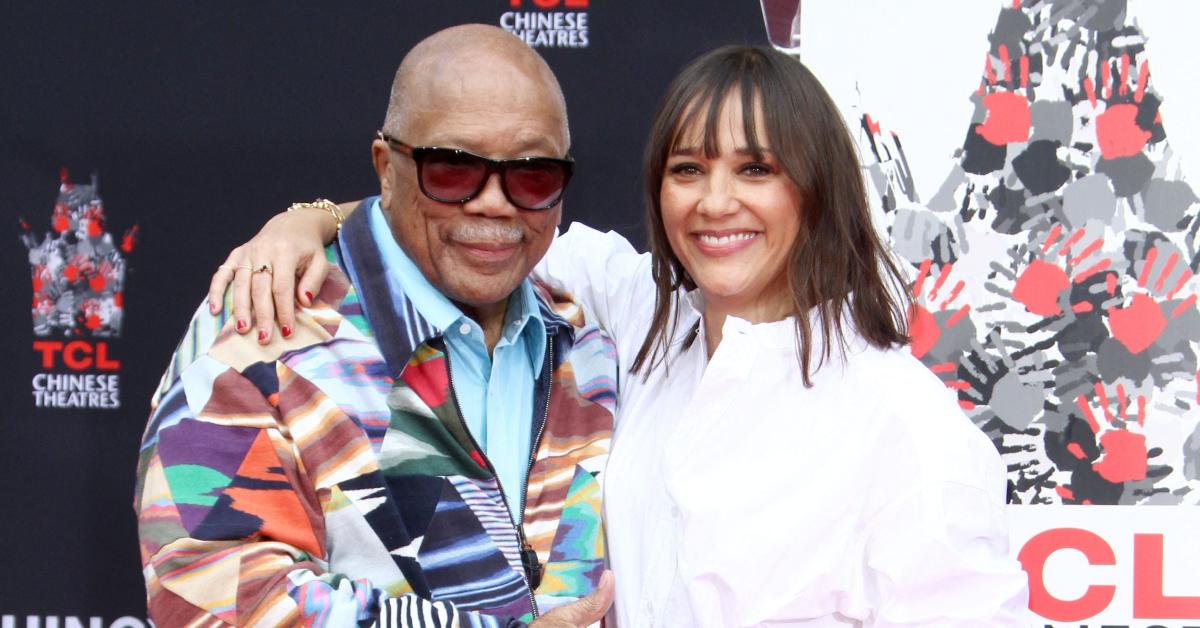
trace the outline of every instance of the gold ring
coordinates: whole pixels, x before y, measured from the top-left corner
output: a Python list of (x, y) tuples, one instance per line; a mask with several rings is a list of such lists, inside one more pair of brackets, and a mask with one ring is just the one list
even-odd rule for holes
[(249, 265), (241, 264), (236, 266), (237, 269), (243, 269), (250, 270), (253, 268)]
[(270, 263), (265, 263), (253, 269), (254, 274), (265, 272), (273, 276), (273, 271), (272, 267)]

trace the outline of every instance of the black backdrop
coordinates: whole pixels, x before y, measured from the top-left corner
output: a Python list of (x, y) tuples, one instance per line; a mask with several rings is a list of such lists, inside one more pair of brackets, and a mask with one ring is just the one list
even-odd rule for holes
[[(369, 160), (369, 141), (382, 118), (392, 74), (404, 52), (424, 36), (453, 23), (499, 23), (503, 12), (587, 12), (587, 48), (541, 48), (567, 93), (578, 172), (565, 206), (564, 221), (581, 220), (640, 238), (639, 152), (656, 102), (667, 82), (686, 60), (718, 44), (765, 42), (761, 10), (754, 0), (591, 0), (585, 9), (541, 8), (555, 0), (427, 0), (420, 2), (295, 3), (291, 2), (62, 3), (5, 3), (0, 12), (0, 206), (8, 236), (0, 232), (4, 261), (4, 360), (0, 425), (0, 480), (4, 505), (0, 525), (0, 614), (6, 625), (29, 625), (25, 617), (98, 619), (104, 625), (137, 625), (146, 612), (131, 502), (137, 449), (152, 392), (187, 319), (206, 291), (207, 278), (226, 252), (282, 206), (319, 196), (349, 201), (378, 189)], [(97, 173), (109, 230), (116, 237), (136, 222), (140, 241), (128, 258), (124, 296), (125, 320), (119, 337), (106, 339), (109, 357), (120, 361), (120, 409), (35, 408), (30, 381), (39, 372), (67, 372), (60, 364), (43, 369), (30, 319), (30, 268), (17, 217), (24, 217), (40, 239), (48, 229), (63, 166), (74, 182), (85, 183)]]

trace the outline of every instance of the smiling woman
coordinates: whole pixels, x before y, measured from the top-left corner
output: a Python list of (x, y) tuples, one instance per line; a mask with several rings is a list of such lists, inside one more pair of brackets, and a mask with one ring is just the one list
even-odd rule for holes
[[(679, 288), (701, 288), (710, 315), (704, 318), (710, 356), (721, 338), (720, 328), (727, 313), (752, 322), (770, 322), (814, 308), (823, 339), (817, 363), (829, 356), (833, 341), (844, 345), (841, 323), (847, 314), (864, 338), (877, 348), (903, 344), (903, 305), (894, 298), (903, 282), (874, 230), (853, 144), (831, 99), (808, 69), (784, 54), (729, 54), (724, 48), (687, 67), (676, 80), (662, 104), (646, 149), (648, 227), (658, 287), (653, 327), (634, 362), (635, 370), (665, 354), (668, 320), (667, 296)], [(809, 385), (812, 362), (811, 321), (797, 319), (803, 379)]]
[[(848, 132), (823, 87), (801, 63), (773, 49), (738, 46), (712, 51), (688, 65), (668, 89), (646, 147), (645, 179), (651, 252), (638, 254), (622, 237), (576, 224), (555, 240), (533, 275), (573, 292), (612, 336), (624, 369), (604, 495), (609, 556), (616, 579), (616, 615), (621, 626), (718, 626), (792, 623), (825, 626), (1025, 626), (1026, 577), (1008, 553), (1004, 511), (1005, 471), (991, 442), (969, 422), (942, 384), (906, 350), (900, 278), (871, 224), (861, 173)], [(308, 242), (279, 262), (289, 266), (318, 251), (309, 216), (273, 221), (253, 242)]]
[[(791, 314), (794, 309), (787, 282), (787, 262), (800, 230), (802, 207), (797, 187), (781, 166), (772, 149), (756, 139), (765, 135), (761, 113), (743, 115), (741, 99), (733, 92), (720, 104), (714, 154), (705, 150), (702, 132), (694, 125), (682, 131), (665, 164), (660, 196), (663, 227), (672, 250), (695, 285), (701, 289), (711, 311), (740, 317), (752, 322), (779, 320)], [(708, 329), (709, 353), (719, 344), (719, 330)], [(744, 117), (754, 122), (754, 136), (747, 137)]]

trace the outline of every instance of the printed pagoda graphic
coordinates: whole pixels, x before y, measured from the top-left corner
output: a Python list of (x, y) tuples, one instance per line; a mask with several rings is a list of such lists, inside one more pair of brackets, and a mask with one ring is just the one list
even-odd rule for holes
[(980, 86), (971, 97), (976, 109), (952, 169), (932, 198), (918, 199), (899, 138), (865, 115), (861, 118), (865, 173), (884, 211), (884, 223), (899, 257), (913, 268), (912, 352), (957, 393), (960, 405), (991, 436), (1009, 467), (1012, 502), (1044, 504), (1200, 504), (1200, 392), (1196, 376), (1200, 318), (1196, 303), (1198, 201), (1168, 143), (1141, 31), (1127, 20), (1127, 2), (1071, 3), (1019, 0), (1001, 11), (991, 36)]
[(119, 337), (123, 316), (123, 292), (126, 270), (126, 257), (135, 247), (137, 231), (136, 225), (127, 230), (118, 245), (105, 227), (105, 214), (95, 175), (88, 186), (68, 182), (68, 172), (62, 169), (59, 192), (50, 217), (50, 231), (39, 241), (28, 222), (21, 218), (21, 239), (28, 251), (33, 291), (31, 310), (35, 335), (43, 337), (58, 334), (69, 337)]

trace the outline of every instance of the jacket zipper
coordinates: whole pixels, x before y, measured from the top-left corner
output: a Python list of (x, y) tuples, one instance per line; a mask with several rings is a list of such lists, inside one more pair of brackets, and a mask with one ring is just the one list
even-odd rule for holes
[[(542, 436), (548, 415), (550, 397), (553, 381), (553, 371), (552, 367), (554, 353), (553, 336), (548, 336), (548, 379), (546, 400), (541, 421), (536, 438), (531, 446), (530, 460), (522, 488), (519, 516), (518, 520), (513, 520), (506, 494), (498, 474), (468, 428), (464, 430), (475, 449), (480, 455), (495, 478), (505, 510), (513, 524), (520, 543), (523, 571), (522, 576), (527, 588), (527, 596), (531, 606), (533, 618), (538, 617), (540, 613), (534, 594), (534, 588), (530, 580), (532, 574), (528, 572), (527, 558), (533, 551), (525, 536), (523, 528), (523, 520), (525, 496), (528, 486), (528, 476), (536, 460), (536, 452)], [(450, 390), (450, 395), (462, 426), (466, 428), (465, 422), (457, 396), (448, 346), (445, 354)], [(535, 559), (535, 564), (540, 572), (540, 566)]]
[[(547, 362), (544, 367), (547, 378), (546, 398), (544, 403), (543, 412), (536, 436), (531, 445), (530, 456), (522, 488), (520, 505), (521, 527), (523, 531), (523, 518), (530, 474), (536, 461), (536, 454), (542, 438), (547, 420), (553, 383), (554, 337), (550, 335), (548, 342)], [(542, 567), (533, 548), (529, 545), (522, 534), (522, 554), (523, 562), (531, 577), (535, 574), (539, 585), (543, 575)]]

